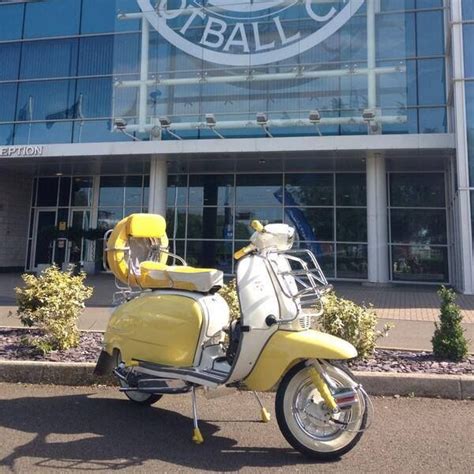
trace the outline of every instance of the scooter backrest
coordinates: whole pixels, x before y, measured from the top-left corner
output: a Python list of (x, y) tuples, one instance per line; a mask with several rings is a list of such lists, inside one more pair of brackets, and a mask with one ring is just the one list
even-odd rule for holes
[(117, 279), (126, 284), (133, 286), (139, 286), (136, 276), (141, 262), (148, 260), (153, 260), (166, 264), (168, 256), (167, 250), (169, 242), (166, 233), (166, 221), (162, 216), (154, 214), (132, 214), (119, 221), (114, 228), (107, 242), (107, 262), (110, 269)]

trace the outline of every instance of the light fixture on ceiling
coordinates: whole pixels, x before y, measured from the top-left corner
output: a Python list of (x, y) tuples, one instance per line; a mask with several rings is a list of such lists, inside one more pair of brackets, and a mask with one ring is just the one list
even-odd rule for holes
[(126, 130), (127, 126), (127, 122), (124, 118), (120, 117), (118, 117), (114, 119), (114, 128), (130, 138), (135, 141), (141, 141), (141, 140), (130, 133)]
[(217, 124), (217, 121), (215, 115), (211, 113), (206, 113), (205, 116), (205, 121), (207, 126), (220, 138), (224, 139), (225, 137), (215, 129)]
[(268, 137), (273, 138), (268, 128), (268, 119), (267, 115), (263, 112), (258, 112), (256, 115), (256, 123), (262, 127)]
[(171, 121), (168, 116), (160, 116), (159, 118), (160, 126), (162, 130), (166, 130), (170, 135), (179, 140), (183, 139), (178, 135), (170, 130), (171, 125)]

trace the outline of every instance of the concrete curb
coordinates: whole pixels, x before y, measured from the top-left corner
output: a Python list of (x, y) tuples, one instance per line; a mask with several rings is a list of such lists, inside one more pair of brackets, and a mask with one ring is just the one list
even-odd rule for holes
[[(384, 373), (355, 372), (356, 377), (363, 385), (369, 394), (374, 395), (389, 396), (398, 395), (402, 396), (433, 397), (449, 399), (474, 399), (474, 376), (464, 375), (459, 376), (453, 375), (418, 374)], [(80, 386), (100, 384), (109, 385), (116, 385), (116, 381), (111, 376), (105, 377), (98, 377), (93, 374), (95, 363), (74, 363), (23, 361), (0, 361), (0, 382), (11, 383), (70, 385)]]

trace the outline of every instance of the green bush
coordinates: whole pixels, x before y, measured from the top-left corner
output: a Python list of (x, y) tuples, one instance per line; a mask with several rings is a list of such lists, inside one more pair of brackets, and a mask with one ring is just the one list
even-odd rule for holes
[(463, 360), (468, 354), (468, 343), (464, 334), (464, 330), (461, 325), (462, 315), (459, 306), (455, 303), (456, 295), (453, 290), (443, 286), (437, 291), (441, 301), (440, 314), (440, 324), (435, 323), (435, 331), (432, 340), (433, 354), (440, 358), (446, 358), (455, 361)]
[(22, 275), (25, 286), (21, 288), (15, 288), (18, 307), (17, 313), (25, 327), (37, 326), (43, 334), (42, 339), (34, 343), (46, 350), (66, 349), (77, 346), (79, 342), (79, 332), (77, 326), (77, 320), (85, 305), (84, 301), (92, 295), (93, 289), (84, 285), (86, 274), (73, 275), (72, 268), (65, 272), (60, 271), (57, 266), (51, 266), (46, 269), (38, 276), (27, 274)]
[(234, 278), (226, 284), (219, 290), (219, 294), (224, 298), (229, 307), (230, 313), (230, 317), (232, 321), (236, 319), (240, 318), (240, 306), (238, 298), (237, 291), (236, 279)]
[(323, 298), (324, 308), (324, 312), (317, 321), (317, 328), (325, 332), (343, 339), (354, 345), (358, 352), (358, 356), (362, 358), (370, 357), (373, 353), (375, 348), (377, 339), (387, 334), (391, 327), (390, 325), (386, 325), (382, 332), (375, 329), (378, 321), (376, 313), (372, 306), (360, 306), (349, 300), (338, 297), (332, 292), (327, 295)]

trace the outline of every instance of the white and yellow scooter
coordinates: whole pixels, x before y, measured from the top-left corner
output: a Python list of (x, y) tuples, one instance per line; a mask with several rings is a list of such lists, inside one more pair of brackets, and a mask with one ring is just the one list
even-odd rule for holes
[(228, 388), (253, 391), (260, 405), (263, 421), (269, 421), (269, 414), (262, 404), (256, 391), (276, 391), (275, 410), (279, 427), (289, 443), (305, 455), (319, 459), (336, 459), (353, 448), (366, 428), (370, 403), (366, 393), (344, 366), (337, 362), (353, 358), (357, 355), (355, 348), (344, 340), (310, 329), (311, 321), (323, 311), (321, 298), (330, 288), (313, 254), (307, 250), (292, 251), (294, 229), (286, 224), (271, 224), (264, 226), (258, 221), (252, 221), (253, 233), (250, 244), (234, 254), (238, 262), (236, 274), (241, 313), (240, 318), (230, 322), (228, 305), (217, 292), (223, 286), (223, 273), (217, 270), (190, 267), (179, 257), (169, 252), (165, 219), (159, 215), (133, 214), (122, 220), (106, 236), (106, 262), (122, 286), (123, 302), (113, 311), (104, 339), (103, 349), (96, 367), (96, 374), (114, 373), (118, 378), (123, 392), (133, 401), (142, 404), (153, 404), (164, 395), (190, 392), (192, 396), (194, 424), (193, 442), (203, 443), (197, 420), (196, 389), (204, 388), (206, 394), (216, 395)]

